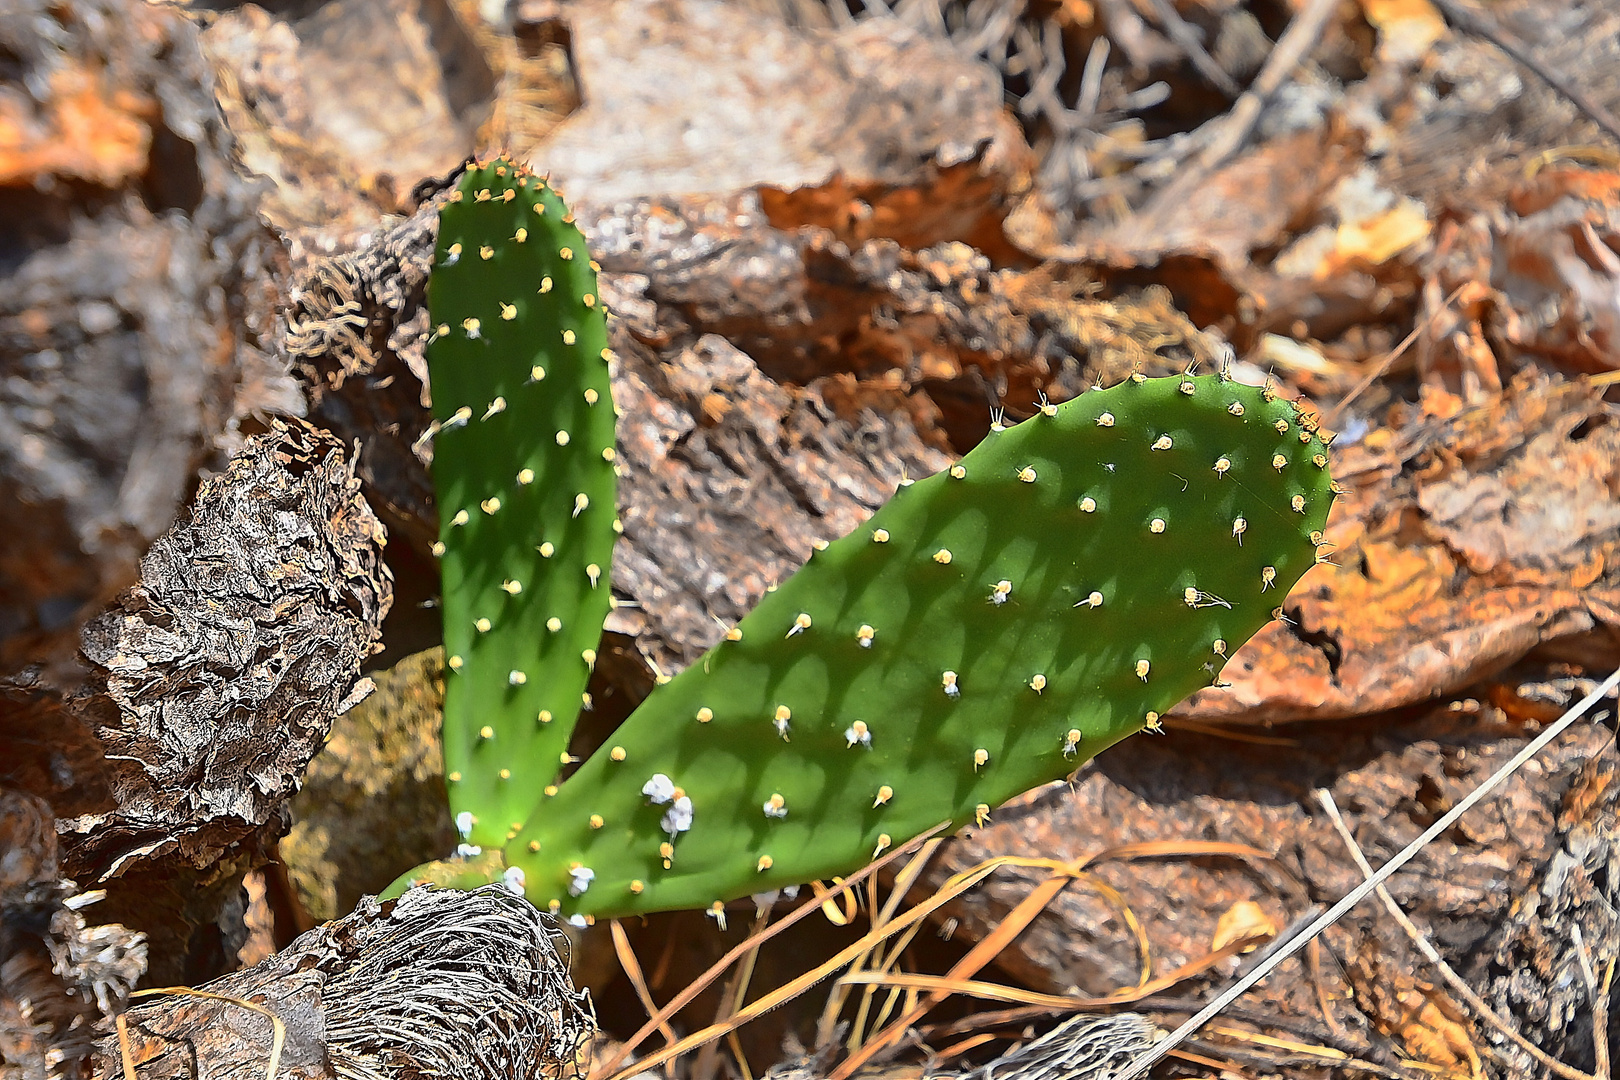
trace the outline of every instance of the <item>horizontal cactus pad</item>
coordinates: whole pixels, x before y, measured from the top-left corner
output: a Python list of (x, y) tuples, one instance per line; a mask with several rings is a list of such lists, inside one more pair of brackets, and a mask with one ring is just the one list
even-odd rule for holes
[(534, 810), (504, 853), (534, 902), (568, 914), (615, 915), (695, 906), (852, 871), (883, 850), (944, 821), (973, 822), (1013, 795), (1071, 772), (1082, 760), (1143, 727), (1215, 677), (1228, 656), (1271, 618), (1291, 585), (1313, 564), (1332, 498), (1325, 443), (1289, 401), (1214, 375), (1129, 380), (999, 429), (951, 469), (908, 486), (854, 533), (820, 549), (705, 657), (654, 693), (605, 746)]

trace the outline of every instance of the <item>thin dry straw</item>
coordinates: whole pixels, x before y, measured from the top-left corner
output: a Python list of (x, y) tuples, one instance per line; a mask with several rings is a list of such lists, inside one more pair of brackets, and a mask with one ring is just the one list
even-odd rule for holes
[(1465, 813), (1545, 747), (1620, 683), (1620, 669), (1616, 669), (1607, 679), (1527, 745), (1491, 777), (1458, 802), (1456, 806), (1366, 880), (1298, 934), (1288, 940), (1243, 977), (1117, 1075), (1114, 1080), (1132, 1080), (1145, 1074), (1147, 1070), (1290, 956), (1357, 905), (1436, 838), (1453, 826)]

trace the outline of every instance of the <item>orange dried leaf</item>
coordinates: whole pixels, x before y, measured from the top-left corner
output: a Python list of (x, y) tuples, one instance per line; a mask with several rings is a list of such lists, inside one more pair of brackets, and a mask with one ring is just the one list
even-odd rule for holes
[(1361, 6), (1368, 23), (1379, 31), (1379, 53), (1400, 56), (1420, 56), (1445, 36), (1447, 29), (1444, 19), (1429, 0), (1361, 0)]
[(1316, 268), (1315, 276), (1318, 280), (1334, 276), (1351, 262), (1380, 265), (1426, 240), (1433, 227), (1420, 205), (1411, 200), (1404, 200), (1390, 209), (1369, 219), (1339, 225), (1336, 233), (1333, 250)]
[(1058, 17), (1062, 22), (1075, 27), (1089, 27), (1096, 19), (1096, 8), (1089, 0), (1062, 0), (1059, 7)]
[(1241, 951), (1247, 952), (1275, 936), (1279, 929), (1276, 924), (1259, 905), (1252, 901), (1244, 900), (1233, 904), (1219, 919), (1211, 943), (1211, 951), (1221, 951), (1231, 944), (1242, 941), (1248, 942)]
[(1409, 1016), (1398, 1032), (1409, 1054), (1420, 1061), (1452, 1070), (1467, 1069), (1466, 1076), (1475, 1077), (1482, 1075), (1482, 1064), (1468, 1027), (1449, 1015), (1432, 1000), (1424, 1000), (1414, 991), (1401, 995), (1401, 1004), (1411, 1009), (1418, 999), (1422, 1002)]

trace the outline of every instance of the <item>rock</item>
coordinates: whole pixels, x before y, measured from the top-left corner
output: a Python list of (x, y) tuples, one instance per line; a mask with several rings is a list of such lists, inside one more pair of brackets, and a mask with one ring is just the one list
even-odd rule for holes
[(447, 808), (439, 734), (443, 697), (443, 650), (438, 648), (408, 657), (390, 669), (373, 673), (376, 692), (334, 721), (330, 737), (307, 771), (301, 791), (292, 799), (293, 827), (279, 845), (279, 858), (286, 865), (306, 913), (317, 922), (337, 918), (353, 910), (363, 894), (380, 892), (400, 874), (417, 865), (450, 854), (458, 840)]
[(770, 14), (712, 0), (669, 0), (655, 4), (592, 0), (566, 8), (583, 106), (530, 152), (533, 166), (551, 174), (564, 191), (600, 203), (655, 196), (726, 195), (764, 185), (782, 189), (822, 186), (837, 176), (855, 184), (921, 186), (930, 171), (972, 162), (976, 173), (996, 178), (980, 196), (986, 203), (1005, 195), (1029, 157), (1020, 130), (1003, 108), (1003, 90), (996, 69), (957, 53), (949, 43), (919, 34), (897, 19), (868, 19), (836, 31), (798, 27)]

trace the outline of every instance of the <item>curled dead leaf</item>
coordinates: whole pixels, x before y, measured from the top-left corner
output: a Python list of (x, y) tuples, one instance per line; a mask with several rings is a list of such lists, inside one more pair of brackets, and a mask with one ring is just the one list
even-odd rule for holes
[(1274, 921), (1255, 901), (1243, 900), (1235, 903), (1219, 918), (1211, 943), (1211, 951), (1219, 951), (1236, 942), (1246, 940), (1250, 942), (1242, 951), (1248, 952), (1276, 936), (1279, 929)]
[(1411, 1055), (1418, 1060), (1446, 1068), (1451, 1075), (1461, 1074), (1464, 1067), (1469, 1077), (1482, 1076), (1482, 1064), (1468, 1027), (1448, 1009), (1416, 991), (1410, 991), (1401, 995), (1400, 1004), (1409, 1010), (1407, 1021), (1400, 1028), (1399, 1035)]

